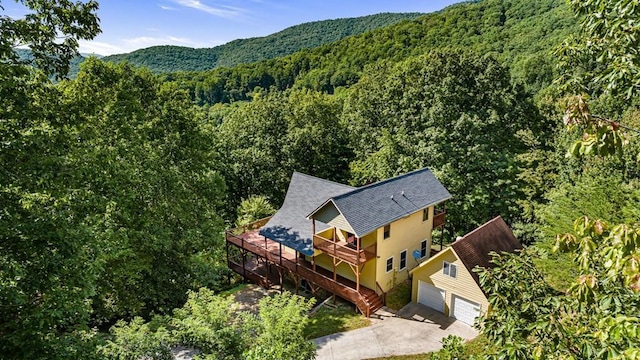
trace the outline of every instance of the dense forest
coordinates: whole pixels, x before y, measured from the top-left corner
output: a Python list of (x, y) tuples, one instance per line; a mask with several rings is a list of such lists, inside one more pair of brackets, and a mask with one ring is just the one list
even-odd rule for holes
[(554, 69), (551, 52), (563, 39), (577, 30), (577, 25), (564, 1), (545, 0), (533, 2), (490, 0), (450, 6), (442, 11), (356, 36), (349, 37), (334, 43), (298, 52), (289, 56), (260, 62), (202, 72), (192, 72), (169, 74), (165, 79), (177, 82), (189, 91), (196, 102), (201, 105), (250, 99), (256, 89), (267, 89), (308, 88), (332, 94), (336, 88), (351, 86), (357, 82), (366, 66), (381, 60), (398, 61), (436, 49), (472, 49), (479, 54), (489, 54), (509, 65), (513, 78), (536, 91), (552, 80)]
[[(640, 227), (640, 116), (638, 91), (640, 62), (635, 54), (640, 38), (635, 1), (598, 0), (590, 2), (485, 0), (458, 4), (445, 10), (369, 31), (409, 15), (307, 25), (327, 38), (367, 31), (329, 44), (312, 43), (297, 36), (293, 42), (308, 49), (257, 63), (242, 54), (252, 43), (235, 42), (225, 67), (212, 70), (161, 74), (126, 63), (116, 64), (93, 58), (84, 61), (76, 78), (53, 83), (48, 76), (67, 73), (79, 39), (91, 39), (99, 32), (96, 3), (38, 0), (26, 3), (34, 12), (33, 17), (0, 22), (0, 323), (0, 359), (87, 358), (171, 358), (170, 344), (197, 346), (210, 359), (312, 358), (313, 346), (301, 336), (311, 303), (286, 294), (265, 300), (259, 314), (229, 312), (230, 299), (215, 295), (235, 282), (225, 263), (222, 231), (280, 206), (293, 170), (358, 186), (428, 165), (451, 193), (444, 236), (450, 241), (499, 214), (505, 217), (527, 249), (515, 255), (495, 255), (496, 267), (479, 274), (494, 311), (482, 320), (482, 331), (489, 344), (482, 357), (527, 359), (558, 358), (637, 359), (640, 352)], [(28, 40), (39, 71), (28, 65), (13, 46)], [(269, 56), (292, 53), (284, 30)], [(178, 49), (172, 54), (201, 62)], [(68, 40), (54, 41), (60, 31)]]
[[(80, 70), (80, 64), (90, 56), (98, 57), (105, 61), (115, 63), (126, 62), (137, 67), (145, 67), (156, 73), (163, 73), (183, 71), (200, 71), (223, 67), (231, 67), (275, 58), (292, 54), (300, 50), (313, 48), (340, 40), (353, 35), (360, 34), (424, 15), (420, 13), (382, 13), (356, 18), (350, 18), (316, 21), (293, 26), (268, 36), (244, 39), (237, 39), (225, 44), (210, 48), (195, 48), (165, 45), (146, 48), (127, 53), (107, 56), (80, 54), (71, 60), (68, 78), (75, 78)], [(23, 60), (33, 60), (33, 56), (28, 49), (15, 49)]]
[(293, 26), (268, 36), (235, 40), (220, 46), (196, 49), (176, 46), (156, 46), (135, 51), (131, 53), (107, 56), (103, 60), (116, 63), (124, 61), (136, 66), (143, 66), (148, 68), (153, 72), (199, 71), (223, 67), (230, 67), (285, 56), (304, 49), (309, 49), (334, 42), (353, 35), (360, 34), (424, 15), (419, 13), (383, 13), (363, 17), (316, 21)]

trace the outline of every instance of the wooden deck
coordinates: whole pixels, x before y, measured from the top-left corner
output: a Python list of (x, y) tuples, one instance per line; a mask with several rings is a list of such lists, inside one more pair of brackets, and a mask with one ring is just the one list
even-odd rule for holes
[(313, 240), (314, 248), (320, 250), (328, 255), (353, 265), (358, 266), (365, 263), (370, 260), (376, 258), (376, 244), (373, 245), (365, 249), (358, 250), (350, 246), (345, 242), (336, 242), (322, 237), (318, 235), (314, 235)]
[[(383, 298), (373, 290), (360, 285), (358, 292), (356, 288), (356, 284), (352, 281), (336, 274), (334, 279), (334, 272), (318, 267), (314, 268), (312, 264), (295, 254), (287, 252), (280, 243), (267, 239), (259, 234), (257, 229), (241, 232), (231, 230), (226, 232), (227, 254), (228, 267), (251, 281), (268, 288), (274, 283), (269, 277), (269, 269), (274, 266), (280, 276), (279, 281), (281, 285), (283, 273), (290, 273), (298, 283), (298, 279), (303, 279), (315, 286), (326, 290), (352, 303), (367, 317), (383, 305)], [(230, 252), (230, 244), (241, 251), (239, 256), (233, 256)]]

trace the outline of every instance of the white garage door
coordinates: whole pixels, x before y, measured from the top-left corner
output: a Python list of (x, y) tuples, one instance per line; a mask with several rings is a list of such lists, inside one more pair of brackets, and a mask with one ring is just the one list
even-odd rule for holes
[(479, 316), (481, 307), (480, 304), (475, 303), (462, 298), (455, 295), (453, 295), (453, 317), (457, 319), (470, 325), (473, 325), (475, 318)]
[(422, 304), (436, 310), (440, 312), (444, 312), (445, 296), (445, 291), (441, 289), (435, 287), (423, 281), (419, 281), (418, 296), (418, 303)]

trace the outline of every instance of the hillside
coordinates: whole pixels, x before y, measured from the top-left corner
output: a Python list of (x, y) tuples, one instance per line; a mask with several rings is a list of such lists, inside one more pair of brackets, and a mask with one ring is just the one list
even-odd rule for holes
[(442, 11), (348, 38), (312, 49), (304, 50), (288, 56), (227, 69), (218, 69), (187, 74), (171, 74), (167, 79), (175, 79), (191, 90), (194, 99), (200, 104), (244, 100), (258, 87), (265, 89), (272, 87), (281, 90), (294, 86), (310, 88), (330, 92), (336, 87), (348, 86), (357, 82), (364, 67), (382, 60), (398, 61), (436, 49), (453, 49), (470, 50), (483, 54), (492, 54), (510, 66), (513, 76), (535, 91), (551, 81), (553, 74), (551, 52), (567, 35), (576, 31), (577, 23), (564, 0), (516, 1), (487, 0), (479, 2), (471, 2), (450, 6)]
[(235, 40), (223, 45), (211, 48), (201, 48), (197, 49), (178, 46), (156, 46), (138, 50), (130, 53), (114, 55), (105, 57), (104, 61), (117, 62), (126, 61), (134, 65), (146, 67), (157, 73), (180, 71), (200, 71), (225, 66), (232, 66), (285, 56), (301, 50), (313, 48), (339, 40), (353, 35), (360, 34), (406, 20), (414, 19), (424, 14), (416, 13), (384, 13), (361, 17), (319, 21), (306, 23), (294, 26), (268, 36)]

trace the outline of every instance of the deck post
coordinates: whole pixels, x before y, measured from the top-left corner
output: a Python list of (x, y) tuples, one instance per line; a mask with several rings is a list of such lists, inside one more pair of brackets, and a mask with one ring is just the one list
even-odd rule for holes
[(280, 265), (279, 273), (280, 287), (280, 292), (282, 295), (283, 289), (283, 277), (282, 270), (283, 272), (282, 257), (282, 243), (279, 243), (279, 247)]
[(336, 248), (336, 244), (334, 241), (333, 245), (334, 249), (333, 250), (333, 258), (332, 256), (333, 262), (333, 280), (336, 281), (337, 279), (336, 270), (337, 266), (336, 261), (336, 253), (337, 255)]
[(242, 256), (243, 274), (243, 278), (246, 282), (246, 250), (244, 244), (244, 238), (242, 238), (242, 243), (241, 241), (242, 247), (242, 251), (241, 249)]
[[(227, 265), (229, 268), (230, 263), (229, 256), (229, 242), (227, 238), (227, 234), (225, 231), (225, 245)], [(227, 278), (229, 287), (231, 284), (231, 278), (228, 274)]]
[(225, 235), (225, 244), (226, 256), (227, 264), (229, 264), (229, 242), (226, 237), (226, 233)]
[[(336, 253), (335, 250), (336, 245), (334, 241), (334, 256), (332, 257), (333, 265), (333, 281), (336, 282), (337, 282), (337, 274), (336, 269), (337, 267), (335, 253)], [(333, 302), (335, 305), (336, 301), (335, 284), (332, 284), (333, 291)]]
[(357, 257), (356, 276), (356, 290), (359, 294), (360, 282), (360, 257), (361, 243), (360, 245), (361, 239), (357, 237), (356, 237)]

